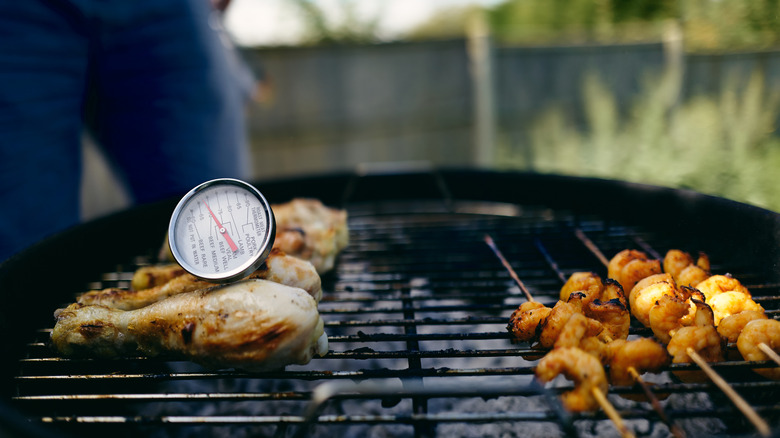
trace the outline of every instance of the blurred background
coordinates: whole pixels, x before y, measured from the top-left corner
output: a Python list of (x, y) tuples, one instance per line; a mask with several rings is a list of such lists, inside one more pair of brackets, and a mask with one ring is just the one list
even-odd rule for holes
[[(602, 177), (696, 190), (780, 211), (780, 50), (780, 0), (234, 0), (214, 25), (223, 25), (226, 43), (235, 45), (239, 60), (247, 66), (245, 80), (251, 95), (246, 114), (251, 143), (253, 180), (353, 170), (362, 165), (413, 166), (425, 162), (440, 167), (473, 167)], [(83, 217), (89, 219), (125, 207), (128, 201), (120, 186), (106, 182), (112, 175), (93, 146), (86, 141)]]

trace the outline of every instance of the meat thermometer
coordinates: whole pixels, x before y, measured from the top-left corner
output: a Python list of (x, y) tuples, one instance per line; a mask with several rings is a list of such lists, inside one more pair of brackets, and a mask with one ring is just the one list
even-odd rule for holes
[(271, 251), (275, 237), (275, 219), (269, 204), (263, 195), (253, 186), (243, 181), (230, 178), (221, 178), (205, 182), (192, 189), (181, 199), (172, 213), (168, 233), (169, 245), (174, 258), (186, 271), (203, 280), (219, 283), (224, 283), (241, 279), (260, 267)]

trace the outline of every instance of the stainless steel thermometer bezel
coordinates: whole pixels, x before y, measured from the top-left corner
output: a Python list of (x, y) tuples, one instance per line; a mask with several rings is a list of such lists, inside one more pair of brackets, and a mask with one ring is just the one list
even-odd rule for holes
[[(205, 182), (197, 186), (184, 195), (177, 205), (172, 214), (168, 231), (168, 241), (172, 255), (178, 264), (189, 273), (201, 279), (216, 283), (225, 283), (238, 280), (245, 277), (260, 267), (269, 254), (273, 246), (276, 232), (276, 225), (274, 216), (269, 203), (259, 190), (250, 184), (240, 180), (231, 178), (220, 178)], [(253, 196), (259, 203), (263, 211), (263, 219), (266, 224), (266, 232), (262, 241), (257, 244), (258, 251), (235, 268), (218, 272), (205, 272), (202, 268), (191, 265), (183, 256), (177, 242), (178, 224), (187, 208), (194, 199), (205, 191), (219, 186), (234, 186), (244, 190)]]

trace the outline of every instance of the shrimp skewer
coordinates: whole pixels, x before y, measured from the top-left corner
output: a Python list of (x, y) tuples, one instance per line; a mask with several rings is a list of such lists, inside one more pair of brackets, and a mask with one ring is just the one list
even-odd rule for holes
[[(627, 365), (624, 369), (630, 376), (642, 389), (654, 409), (668, 426), (670, 431), (675, 437), (680, 438), (685, 436), (684, 432), (670, 421), (658, 399), (645, 382), (634, 365)], [(620, 258), (632, 254), (629, 252), (623, 251), (616, 256), (617, 260), (613, 263), (605, 257), (598, 247), (578, 228), (575, 233), (578, 238), (601, 262), (608, 270), (619, 271), (618, 267), (622, 262)], [(608, 277), (604, 282), (606, 286), (601, 298), (609, 300), (617, 298), (620, 304), (627, 309), (629, 304), (626, 295), (634, 288), (627, 289), (617, 280)], [(606, 360), (616, 360), (615, 351), (619, 349), (615, 347), (600, 348), (603, 344), (599, 342), (588, 342), (593, 338), (586, 338), (581, 341), (581, 347), (591, 344), (596, 344), (596, 348), (600, 350), (599, 353), (611, 359)], [(661, 352), (651, 356), (656, 358), (657, 363), (643, 365), (648, 365), (653, 369), (658, 369), (668, 362), (668, 356), (663, 348), (659, 346), (654, 349)], [(637, 281), (648, 283), (645, 278), (654, 275), (658, 269), (652, 262), (644, 264), (645, 272), (639, 275), (644, 277)], [(619, 290), (620, 294), (613, 295), (606, 290), (610, 290), (610, 281), (618, 286), (611, 288), (612, 292)], [(606, 340), (612, 345), (630, 343), (622, 340), (612, 341)], [(627, 319), (630, 325), (630, 314), (626, 312)], [(673, 281), (670, 275), (668, 279)], [(602, 337), (608, 337), (608, 333)], [(609, 371), (612, 373), (612, 366)]]
[(576, 383), (574, 389), (561, 395), (562, 404), (569, 410), (577, 412), (591, 410), (601, 407), (624, 437), (630, 437), (634, 436), (625, 426), (620, 416), (605, 396), (608, 389), (608, 384), (605, 372), (603, 367), (597, 358), (575, 347), (566, 347), (553, 350), (541, 359), (535, 370), (536, 377), (543, 382), (549, 382), (559, 375), (563, 375)]
[(607, 266), (608, 272), (608, 278), (612, 278), (620, 283), (624, 291), (631, 291), (638, 281), (652, 275), (661, 273), (661, 260), (651, 259), (642, 251), (626, 249), (615, 255), (609, 262)]
[(600, 297), (605, 286), (600, 277), (596, 274), (592, 272), (574, 272), (569, 278), (560, 290), (559, 297), (560, 301), (567, 301), (572, 293), (579, 292), (584, 294), (583, 300), (583, 304), (587, 304)]
[(780, 365), (780, 355), (774, 351), (771, 347), (764, 343), (759, 343), (758, 346), (761, 351), (765, 353), (768, 357), (779, 365)]
[(508, 271), (510, 275), (513, 279), (518, 285), (520, 289), (525, 295), (528, 301), (533, 302), (534, 300), (532, 296), (519, 277), (498, 248), (491, 236), (485, 234), (484, 238), (485, 242), (499, 259), (503, 265)]
[(698, 258), (695, 263), (691, 254), (675, 249), (670, 249), (667, 253), (663, 261), (664, 272), (670, 273), (679, 285), (695, 287), (700, 282), (709, 277), (710, 263), (708, 256), (704, 253), (700, 252)]
[[(737, 341), (737, 346), (744, 359), (750, 361), (761, 361), (771, 359), (780, 364), (780, 360), (777, 356), (776, 350), (780, 352), (780, 321), (769, 319), (759, 319), (748, 322), (740, 334)], [(780, 379), (780, 368), (771, 369), (763, 368), (754, 370), (757, 373), (767, 378), (775, 380)]]
[(665, 366), (669, 364), (669, 357), (665, 348), (660, 344), (648, 338), (642, 338), (630, 341), (616, 341), (610, 344), (617, 344), (610, 348), (609, 361), (610, 369), (609, 373), (611, 382), (617, 385), (631, 385), (636, 379), (632, 378), (632, 374), (638, 374), (637, 368), (648, 371), (656, 372)]
[(686, 436), (683, 430), (677, 425), (672, 423), (670, 418), (666, 414), (658, 399), (648, 386), (636, 369), (632, 366), (626, 369), (631, 376), (640, 386), (656, 412), (664, 423), (668, 425), (670, 432), (677, 438), (683, 438)]
[(769, 319), (764, 312), (748, 310), (736, 313), (722, 319), (720, 323), (717, 327), (717, 330), (720, 336), (730, 343), (736, 343), (744, 327), (751, 321), (759, 319)]
[[(690, 301), (697, 307), (693, 319), (693, 326), (686, 326), (679, 328), (673, 328), (668, 332), (671, 338), (667, 347), (675, 363), (679, 363), (693, 361), (703, 370), (707, 377), (721, 389), (756, 428), (762, 436), (770, 436), (770, 430), (768, 425), (743, 398), (738, 395), (710, 366), (708, 362), (722, 360), (723, 355), (720, 335), (714, 326), (727, 317), (748, 311), (763, 313), (763, 308), (753, 301), (748, 290), (731, 276), (711, 276), (697, 283), (687, 280), (689, 285), (695, 284), (696, 297), (690, 292)], [(687, 254), (670, 251), (664, 261), (665, 270), (675, 280), (679, 280), (685, 272), (690, 272), (691, 260)], [(657, 305), (648, 313), (652, 314), (662, 306), (674, 302), (676, 298), (662, 297)], [(709, 259), (701, 256), (696, 268), (709, 271)], [(746, 315), (742, 318), (758, 318), (758, 320), (747, 322), (744, 327), (769, 321), (753, 315)], [(681, 309), (677, 305), (672, 313), (683, 318)], [(677, 376), (685, 379), (681, 371)]]
[(531, 342), (538, 337), (538, 330), (542, 322), (545, 321), (550, 314), (552, 309), (538, 302), (532, 301), (527, 301), (520, 306), (511, 314), (507, 329), (513, 337), (513, 342)]
[(771, 436), (771, 431), (768, 425), (742, 397), (731, 388), (729, 384), (713, 370), (705, 360), (692, 348), (688, 346), (687, 354), (730, 399), (735, 405), (756, 428), (761, 435), (765, 437)]
[[(556, 361), (557, 355), (565, 355), (570, 352), (579, 357), (587, 357), (585, 361), (594, 372), (596, 387), (590, 382), (588, 393), (583, 393), (581, 388), (577, 388), (564, 398), (564, 405), (571, 410), (578, 410), (582, 407), (590, 405), (590, 400), (595, 400), (613, 422), (624, 438), (631, 438), (635, 437), (625, 426), (620, 415), (609, 402), (604, 395), (608, 389), (604, 370), (599, 360), (594, 356), (576, 348), (563, 347), (553, 350), (558, 352), (553, 357), (551, 352), (544, 356), (537, 367), (537, 376), (542, 376), (539, 380), (548, 381), (555, 377), (561, 371), (556, 371), (551, 364), (560, 366), (562, 362)], [(529, 300), (514, 312), (507, 328), (514, 334), (516, 339), (523, 339), (530, 340), (537, 335), (542, 324), (546, 324), (554, 310), (535, 302), (529, 292), (510, 265), (506, 260), (490, 236), (486, 234), (485, 241), (502, 263)], [(579, 327), (573, 337), (596, 334), (601, 331), (600, 324), (596, 325), (592, 324), (590, 319), (582, 315), (582, 297), (578, 296), (572, 304), (579, 313), (570, 314), (568, 319), (585, 327), (581, 335)], [(589, 375), (571, 374), (581, 382)], [(618, 301), (621, 296), (624, 304), (626, 302), (621, 288), (620, 296), (614, 299)], [(575, 370), (583, 371), (579, 367), (566, 371), (571, 373)], [(572, 293), (567, 298), (568, 302), (576, 294)], [(609, 291), (610, 300), (613, 294), (618, 295), (613, 291)], [(592, 365), (594, 360), (597, 366)], [(563, 337), (562, 342), (567, 338)]]
[[(731, 283), (731, 279), (727, 277), (718, 277), (708, 283), (701, 279), (704, 273), (708, 273), (710, 268), (709, 259), (702, 253), (696, 265), (692, 265), (692, 260), (684, 260), (675, 267), (673, 258), (682, 254), (673, 252), (664, 260), (666, 273), (651, 275), (637, 281), (630, 291), (629, 298), (632, 314), (646, 325), (650, 324), (651, 316), (655, 323), (661, 315), (658, 300), (674, 305), (675, 315), (671, 316), (665, 331), (668, 341), (664, 336), (658, 337), (670, 343), (669, 351), (675, 358), (675, 362), (681, 361), (683, 356), (697, 363), (707, 374), (734, 402), (763, 435), (767, 435), (769, 430), (766, 424), (744, 400), (739, 397), (691, 346), (685, 346), (684, 339), (699, 340), (699, 346), (709, 347), (718, 358), (721, 343), (714, 341), (719, 338), (714, 328), (714, 314), (710, 308), (708, 313), (700, 312), (707, 297), (724, 292), (723, 283)], [(691, 310), (695, 307), (696, 311), (692, 317), (697, 327), (678, 327), (684, 318), (691, 318), (690, 311), (686, 317), (685, 306), (676, 290), (676, 281), (681, 281), (685, 286), (699, 286), (702, 282), (705, 290), (693, 292), (688, 290), (686, 301), (691, 300)], [(665, 283), (674, 285), (671, 289), (663, 285), (651, 287), (652, 296), (639, 297), (640, 290), (658, 283)], [(609, 268), (630, 257), (630, 251), (626, 250), (618, 254), (610, 263)], [(635, 370), (629, 370), (629, 374), (638, 376)], [(727, 284), (726, 291), (736, 288)], [(665, 327), (659, 326), (654, 328), (654, 332)], [(643, 386), (647, 394), (651, 393), (647, 387)], [(657, 409), (664, 419), (663, 410)], [(746, 310), (750, 306), (746, 306), (738, 311)], [(708, 333), (692, 333), (697, 330)], [(706, 289), (710, 283), (712, 288)], [(722, 318), (728, 315), (718, 315)], [(670, 425), (670, 431), (675, 431)]]

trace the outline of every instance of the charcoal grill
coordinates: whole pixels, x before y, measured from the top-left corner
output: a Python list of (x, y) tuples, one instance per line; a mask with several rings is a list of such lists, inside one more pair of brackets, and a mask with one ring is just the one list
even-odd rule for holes
[[(136, 357), (119, 360), (80, 360), (59, 358), (47, 345), (53, 310), (72, 301), (76, 293), (89, 289), (128, 285), (133, 271), (140, 265), (153, 262), (176, 200), (138, 207), (69, 230), (25, 251), (0, 266), (0, 285), (4, 304), (0, 316), (6, 347), (2, 360), (2, 430), (20, 436), (115, 434), (119, 436), (482, 436), (615, 436), (617, 430), (603, 412), (572, 414), (561, 408), (557, 395), (571, 386), (563, 381), (542, 387), (532, 377), (536, 361), (545, 353), (524, 344), (512, 344), (505, 328), (510, 314), (526, 298), (484, 241), (490, 235), (531, 293), (541, 302), (553, 303), (563, 282), (572, 272), (588, 270), (607, 275), (599, 253), (610, 257), (624, 248), (637, 248), (659, 257), (672, 248), (709, 253), (715, 273), (731, 273), (747, 285), (772, 318), (780, 318), (780, 214), (698, 193), (614, 181), (550, 175), (455, 169), (420, 169), (409, 172), (355, 172), (256, 182), (272, 203), (307, 195), (348, 210), (351, 241), (333, 272), (323, 275), (324, 296), (320, 306), (331, 344), (328, 356), (275, 372), (210, 371), (189, 363)], [(671, 371), (694, 369), (696, 365), (671, 365), (661, 373), (645, 375), (664, 408), (659, 414), (647, 401), (630, 401), (643, 393), (638, 387), (610, 387), (609, 398), (636, 436), (669, 436), (669, 424), (679, 425), (687, 436), (722, 435), (754, 436), (757, 430), (712, 383), (683, 383), (674, 379)], [(774, 364), (731, 360), (712, 365), (775, 431), (780, 430), (780, 383), (756, 377), (751, 369)], [(77, 257), (60, 257), (64, 248), (76, 248)], [(631, 334), (650, 335), (646, 329), (632, 325)]]

